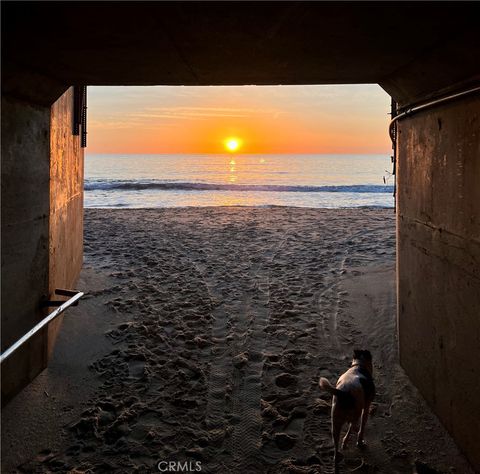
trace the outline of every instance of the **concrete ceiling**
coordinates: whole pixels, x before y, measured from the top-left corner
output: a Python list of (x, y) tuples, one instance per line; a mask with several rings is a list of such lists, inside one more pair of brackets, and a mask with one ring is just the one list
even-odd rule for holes
[(106, 85), (206, 85), (378, 83), (401, 103), (410, 103), (445, 89), (454, 88), (480, 80), (480, 37), (478, 30), (480, 3), (474, 2), (125, 2), (15, 2), (2, 2), (3, 92), (50, 104), (71, 84)]

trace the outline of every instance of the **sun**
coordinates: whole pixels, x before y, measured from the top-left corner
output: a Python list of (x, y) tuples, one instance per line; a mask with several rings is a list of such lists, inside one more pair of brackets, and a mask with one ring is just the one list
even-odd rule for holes
[(242, 143), (243, 142), (239, 139), (234, 137), (229, 137), (231, 138), (227, 138), (224, 142), (225, 148), (230, 152), (235, 152), (241, 147)]

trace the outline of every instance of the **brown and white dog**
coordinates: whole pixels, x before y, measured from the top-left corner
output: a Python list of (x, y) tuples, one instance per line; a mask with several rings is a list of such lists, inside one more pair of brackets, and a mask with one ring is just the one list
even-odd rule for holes
[(335, 389), (326, 378), (321, 377), (319, 381), (319, 387), (333, 394), (332, 408), (331, 412), (332, 434), (335, 452), (334, 457), (335, 464), (339, 461), (341, 456), (338, 449), (340, 433), (344, 424), (349, 423), (348, 431), (342, 441), (342, 451), (345, 447), (352, 429), (358, 429), (357, 440), (357, 447), (365, 447), (364, 436), (365, 426), (368, 418), (370, 405), (373, 400), (375, 393), (375, 388), (372, 375), (373, 373), (372, 358), (371, 353), (367, 350), (355, 350), (353, 356), (351, 367), (338, 379)]

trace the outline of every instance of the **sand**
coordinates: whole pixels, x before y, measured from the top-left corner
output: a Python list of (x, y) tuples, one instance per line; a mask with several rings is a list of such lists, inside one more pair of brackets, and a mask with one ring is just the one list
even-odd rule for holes
[(367, 449), (360, 451), (352, 441), (338, 472), (406, 473), (419, 472), (472, 472), (452, 441), (398, 365), (395, 302), (395, 217), (392, 210), (370, 209), (345, 210), (241, 207), (131, 210), (87, 210), (85, 218), (85, 267), (78, 287), (88, 293), (79, 306), (66, 316), (51, 366), (7, 407), (3, 416), (3, 472), (115, 472), (130, 473), (158, 472), (159, 461), (179, 461), (192, 472), (235, 473), (333, 473), (330, 433), (330, 396), (317, 387), (320, 375), (334, 382), (348, 366), (353, 348), (372, 350), (377, 394), (366, 432)]

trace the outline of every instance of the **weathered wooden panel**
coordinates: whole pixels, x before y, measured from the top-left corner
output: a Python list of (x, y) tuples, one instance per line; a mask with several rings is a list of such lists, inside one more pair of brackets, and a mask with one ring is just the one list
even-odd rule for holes
[[(80, 136), (72, 135), (73, 125), (73, 88), (69, 88), (54, 104), (51, 109), (50, 152), (50, 217), (49, 224), (50, 228), (49, 237), (49, 289), (51, 297), (54, 297), (53, 293), (56, 288), (63, 288), (72, 289), (75, 285), (82, 266), (83, 256), (83, 163), (84, 157), (83, 150), (80, 146)], [(48, 338), (48, 353), (50, 356), (63, 316), (49, 325)]]

